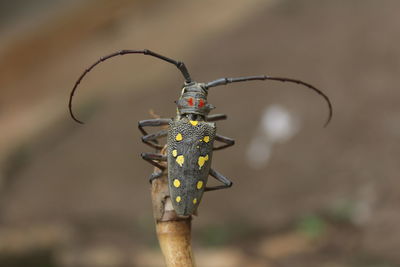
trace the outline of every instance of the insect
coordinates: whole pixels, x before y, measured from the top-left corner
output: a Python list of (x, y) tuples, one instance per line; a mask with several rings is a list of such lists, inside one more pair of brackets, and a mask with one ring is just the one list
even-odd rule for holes
[[(193, 81), (184, 63), (145, 49), (146, 50), (122, 50), (101, 58), (84, 71), (76, 82), (71, 92), (69, 100), (69, 111), (72, 118), (79, 123), (84, 123), (76, 118), (72, 110), (72, 101), (75, 91), (85, 75), (100, 63), (113, 57), (128, 54), (141, 54), (151, 56), (176, 66), (183, 76), (184, 84), (178, 101), (175, 101), (177, 108), (177, 114), (175, 118), (164, 118), (150, 119), (139, 121), (138, 127), (143, 135), (142, 141), (149, 146), (156, 149), (156, 153), (141, 153), (142, 158), (159, 169), (150, 175), (150, 182), (162, 176), (166, 168), (160, 163), (167, 162), (168, 170), (168, 181), (171, 199), (176, 213), (181, 216), (187, 216), (195, 213), (201, 201), (204, 192), (232, 187), (232, 181), (211, 167), (213, 151), (223, 149), (234, 145), (235, 141), (231, 138), (217, 134), (215, 121), (223, 120), (228, 117), (224, 114), (209, 115), (214, 106), (207, 102), (208, 92), (210, 88), (232, 83), (259, 80), (270, 80), (294, 83), (307, 87), (322, 96), (328, 105), (329, 113), (325, 126), (329, 123), (332, 117), (332, 105), (328, 97), (319, 89), (303, 81), (289, 78), (266, 76), (266, 75), (231, 78), (221, 78), (205, 83), (200, 83)], [(160, 152), (164, 146), (159, 144), (158, 139), (167, 136), (167, 144), (166, 155)], [(208, 176), (214, 177), (222, 185), (207, 187)], [(143, 127), (157, 127), (166, 126), (167, 128), (149, 134)], [(216, 146), (217, 140), (221, 144)]]

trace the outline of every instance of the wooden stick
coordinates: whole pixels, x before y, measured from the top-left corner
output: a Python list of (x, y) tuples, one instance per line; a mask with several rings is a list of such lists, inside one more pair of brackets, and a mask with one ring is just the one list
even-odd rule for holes
[[(160, 178), (153, 180), (152, 185), (152, 192), (153, 214), (155, 219), (157, 235), (161, 249), (165, 259), (167, 267), (195, 267), (191, 245), (191, 216), (183, 217), (179, 217), (175, 212), (172, 205), (169, 193), (168, 183), (166, 171), (164, 171), (163, 176)], [(166, 147), (161, 152), (165, 154)], [(154, 171), (160, 171), (157, 167)]]

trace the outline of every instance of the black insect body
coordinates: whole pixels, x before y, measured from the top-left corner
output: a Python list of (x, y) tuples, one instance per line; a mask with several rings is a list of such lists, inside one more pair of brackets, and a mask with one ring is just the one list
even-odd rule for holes
[[(74, 115), (72, 111), (72, 100), (77, 87), (85, 75), (99, 63), (115, 56), (127, 54), (142, 54), (154, 57), (175, 65), (181, 72), (185, 80), (180, 98), (177, 102), (177, 116), (172, 119), (167, 118), (153, 119), (139, 121), (138, 126), (143, 135), (142, 141), (151, 147), (156, 149), (156, 153), (141, 153), (142, 158), (158, 168), (160, 170), (150, 175), (150, 181), (161, 177), (165, 168), (160, 162), (167, 162), (168, 170), (168, 180), (172, 204), (177, 214), (181, 216), (187, 216), (195, 213), (201, 200), (203, 193), (207, 191), (223, 189), (232, 186), (232, 182), (227, 178), (215, 170), (211, 166), (213, 151), (218, 150), (234, 145), (234, 140), (230, 138), (217, 134), (215, 121), (227, 119), (225, 114), (208, 115), (214, 107), (206, 101), (209, 88), (236, 82), (242, 82), (256, 80), (271, 80), (295, 83), (305, 86), (321, 95), (326, 100), (329, 110), (329, 115), (325, 125), (329, 123), (332, 116), (332, 106), (330, 100), (322, 91), (307, 83), (298, 80), (287, 78), (264, 76), (253, 76), (234, 78), (222, 78), (206, 83), (197, 83), (192, 80), (184, 63), (171, 59), (148, 50), (123, 50), (102, 58), (85, 70), (75, 84), (71, 92), (69, 102), (69, 111), (74, 120), (82, 124)], [(167, 136), (167, 156), (159, 152), (164, 146), (159, 144), (158, 139)], [(212, 187), (206, 187), (209, 174), (223, 184)], [(148, 134), (144, 128), (157, 126), (166, 126), (167, 128), (154, 133)], [(224, 144), (215, 147), (215, 140)]]
[[(208, 177), (210, 171), (214, 141), (216, 132), (216, 128), (215, 123), (202, 121), (191, 121), (187, 118), (183, 118), (178, 120), (174, 120), (169, 124), (168, 137), (167, 141), (168, 145), (167, 151), (168, 171), (168, 178), (171, 198), (173, 201), (175, 210), (178, 214), (185, 215), (191, 214), (196, 210), (197, 206), (200, 201), (204, 191), (204, 187), (207, 183)], [(232, 183), (227, 183), (228, 187)]]

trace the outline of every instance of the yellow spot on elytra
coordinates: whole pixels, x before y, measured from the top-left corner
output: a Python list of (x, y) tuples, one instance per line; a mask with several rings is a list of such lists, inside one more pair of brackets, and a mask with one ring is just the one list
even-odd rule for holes
[(179, 187), (181, 183), (180, 182), (178, 179), (176, 179), (173, 181), (173, 185), (177, 188)]
[(182, 168), (184, 161), (184, 156), (183, 155), (179, 155), (176, 159), (176, 161)]
[(177, 196), (175, 200), (177, 200), (175, 201), (179, 203), (181, 201), (181, 197), (179, 196)]
[(199, 148), (199, 146), (196, 146), (196, 148)]
[(197, 184), (197, 189), (201, 189), (203, 186), (203, 181), (198, 181)]
[(172, 153), (173, 157), (176, 157), (177, 155), (177, 150), (173, 150)]
[(183, 138), (181, 134), (182, 133), (179, 133), (177, 134), (175, 139), (178, 141), (181, 141)]
[(205, 163), (207, 160), (208, 162), (208, 155), (204, 156), (205, 157), (201, 156), (198, 158), (198, 162), (199, 168), (200, 170), (201, 168)]
[(197, 198), (194, 198), (193, 200), (193, 204), (196, 204), (197, 202)]
[(206, 136), (203, 138), (204, 142), (208, 143), (210, 141), (210, 137), (208, 136)]
[(198, 123), (198, 121), (190, 121), (190, 123), (194, 126), (196, 126)]

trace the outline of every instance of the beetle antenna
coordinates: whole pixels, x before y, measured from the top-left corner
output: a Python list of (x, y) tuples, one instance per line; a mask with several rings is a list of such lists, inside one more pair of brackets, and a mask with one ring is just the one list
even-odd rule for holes
[(288, 78), (280, 77), (274, 77), (263, 75), (259, 76), (252, 76), (233, 78), (222, 78), (209, 82), (205, 84), (205, 88), (207, 89), (209, 88), (236, 82), (242, 82), (256, 80), (273, 80), (283, 82), (289, 82), (299, 84), (304, 86), (314, 91), (324, 98), (324, 99), (327, 103), (329, 110), (328, 118), (325, 123), (324, 126), (325, 128), (329, 123), (333, 115), (333, 111), (331, 102), (327, 95), (326, 95), (319, 89), (318, 89), (310, 84), (307, 83), (300, 80)]
[(94, 67), (100, 63), (109, 59), (116, 56), (121, 56), (127, 54), (142, 54), (152, 56), (160, 59), (167, 62), (175, 65), (180, 71), (185, 79), (185, 83), (190, 84), (192, 80), (188, 71), (184, 63), (164, 56), (151, 51), (146, 49), (142, 50), (123, 50), (110, 54), (106, 56), (102, 57), (83, 72), (75, 83), (73, 88), (70, 94), (69, 103), (68, 108), (69, 106), (69, 111), (72, 118), (77, 122), (83, 124), (83, 122), (76, 118), (72, 110), (72, 100), (75, 92), (78, 86), (82, 80)]

